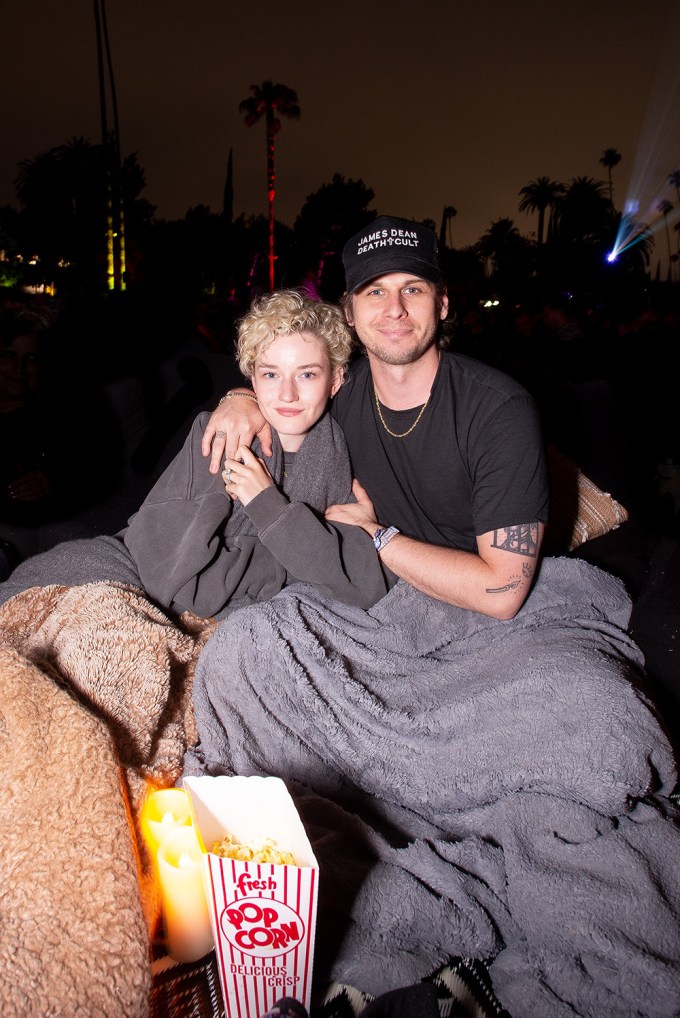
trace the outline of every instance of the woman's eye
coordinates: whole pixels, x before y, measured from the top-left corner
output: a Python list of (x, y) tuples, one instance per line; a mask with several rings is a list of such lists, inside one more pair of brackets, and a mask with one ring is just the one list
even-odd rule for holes
[(316, 376), (315, 372), (311, 371), (306, 371), (301, 374), (301, 378), (305, 380), (307, 380), (314, 379)]

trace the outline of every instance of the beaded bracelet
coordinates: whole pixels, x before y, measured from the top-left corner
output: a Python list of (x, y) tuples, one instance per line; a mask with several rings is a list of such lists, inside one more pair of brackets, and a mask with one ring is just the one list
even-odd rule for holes
[(244, 397), (252, 399), (257, 401), (257, 396), (253, 393), (242, 391), (231, 391), (222, 396), (218, 403), (219, 407), (227, 398), (240, 397)]

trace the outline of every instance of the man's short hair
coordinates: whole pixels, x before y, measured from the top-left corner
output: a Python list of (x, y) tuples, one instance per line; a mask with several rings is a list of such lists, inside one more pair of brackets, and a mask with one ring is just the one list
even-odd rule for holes
[(304, 332), (311, 332), (323, 343), (329, 358), (332, 373), (338, 368), (345, 369), (351, 354), (353, 342), (352, 334), (339, 309), (332, 305), (314, 300), (295, 290), (281, 290), (256, 299), (247, 313), (239, 322), (236, 354), (241, 372), (247, 379), (252, 377), (255, 360), (277, 339), (285, 335)]

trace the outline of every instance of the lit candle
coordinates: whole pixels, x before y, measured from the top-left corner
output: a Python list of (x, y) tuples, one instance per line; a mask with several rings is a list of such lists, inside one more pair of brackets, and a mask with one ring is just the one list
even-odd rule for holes
[(173, 830), (191, 824), (191, 820), (188, 797), (185, 791), (179, 788), (168, 788), (155, 791), (147, 796), (142, 810), (141, 819), (142, 830), (152, 858), (155, 860), (158, 849), (167, 835)]
[(168, 952), (177, 962), (188, 962), (200, 959), (214, 947), (207, 902), (204, 889), (202, 853), (195, 830), (192, 826), (185, 826), (173, 831), (165, 838), (158, 851), (158, 870), (161, 893), (161, 900)]

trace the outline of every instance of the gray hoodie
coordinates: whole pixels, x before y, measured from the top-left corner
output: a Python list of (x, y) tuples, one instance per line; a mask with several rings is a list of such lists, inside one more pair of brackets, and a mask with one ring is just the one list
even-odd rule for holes
[[(182, 449), (157, 482), (121, 536), (135, 561), (145, 591), (159, 603), (177, 612), (189, 609), (202, 617), (218, 616), (224, 608), (271, 598), (282, 588), (297, 581), (309, 582), (321, 591), (345, 603), (367, 608), (377, 602), (397, 579), (382, 566), (368, 534), (359, 527), (325, 522), (322, 514), (328, 505), (352, 501), (350, 464), (342, 430), (326, 413), (305, 438), (285, 478), (282, 449), (275, 433), (273, 456), (264, 460), (278, 487), (268, 487), (245, 506), (226, 495), (221, 475), (212, 475), (199, 446), (210, 414), (198, 415)], [(261, 457), (259, 442), (252, 449)]]

